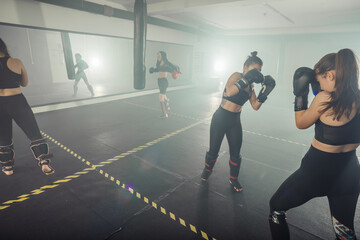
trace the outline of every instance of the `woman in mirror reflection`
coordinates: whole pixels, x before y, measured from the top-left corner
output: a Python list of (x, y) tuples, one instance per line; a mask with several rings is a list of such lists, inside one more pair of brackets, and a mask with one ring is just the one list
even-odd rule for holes
[(89, 84), (85, 71), (89, 66), (88, 65), (82, 58), (81, 54), (77, 53), (75, 55), (76, 65), (74, 66), (75, 70), (77, 67), (77, 71), (75, 75), (75, 81), (73, 86), (74, 92), (73, 96), (74, 98), (77, 94), (78, 88), (78, 83), (82, 78), (87, 86), (87, 87), (91, 94), (91, 97), (94, 97), (94, 94), (93, 87)]
[(167, 58), (167, 54), (163, 51), (158, 51), (157, 56), (156, 68), (152, 67), (149, 70), (150, 73), (158, 72), (158, 86), (160, 91), (159, 98), (160, 103), (162, 112), (161, 118), (167, 118), (168, 116), (168, 111), (170, 110), (169, 99), (166, 95), (166, 91), (168, 87), (168, 82), (167, 77), (168, 73), (172, 73), (172, 76), (175, 80), (178, 76), (178, 73), (180, 73), (180, 71), (179, 67), (171, 63)]

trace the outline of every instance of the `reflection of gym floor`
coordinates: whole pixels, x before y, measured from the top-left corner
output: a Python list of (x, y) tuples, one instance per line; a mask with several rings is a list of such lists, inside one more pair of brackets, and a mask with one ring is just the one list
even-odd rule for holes
[[(76, 101), (91, 98), (91, 95), (85, 84), (83, 80), (80, 81), (78, 85), (78, 92), (76, 97), (73, 97), (73, 86), (74, 82), (73, 80), (69, 80), (65, 82), (46, 85), (37, 86), (31, 85), (31, 79), (28, 87), (22, 89), (28, 101), (31, 106), (37, 106), (50, 104), (64, 102)], [(99, 81), (97, 78), (97, 81), (93, 80), (89, 80), (93, 87), (95, 95), (95, 97), (102, 97), (111, 95), (128, 93), (135, 92), (140, 92), (134, 89), (132, 84), (126, 85), (121, 81)], [(152, 76), (152, 78), (147, 79), (146, 88), (143, 90), (157, 90), (157, 83), (156, 76)], [(191, 84), (183, 79), (179, 80), (175, 80), (170, 77), (168, 79), (171, 87), (184, 86)]]
[[(56, 83), (45, 86), (30, 86), (22, 89), (28, 101), (31, 106), (36, 106), (64, 102), (74, 101), (91, 98), (91, 95), (84, 82), (81, 80), (78, 85), (78, 92), (76, 96), (77, 97), (73, 97), (73, 87), (74, 81), (70, 80), (62, 83)], [(96, 82), (90, 82), (94, 89), (95, 97), (99, 97), (130, 92), (135, 92), (136, 90), (132, 89), (132, 86), (127, 88), (123, 86), (123, 83), (119, 82), (103, 82), (100, 84)], [(157, 86), (154, 86), (147, 89), (152, 89)]]
[[(302, 130), (295, 129), (291, 102), (289, 108), (279, 107), (281, 100), (272, 95), (259, 112), (252, 111), (247, 103), (242, 114), (244, 137), (242, 151), (243, 161), (239, 179), (245, 188), (243, 192), (235, 194), (230, 191), (228, 180), (229, 171), (227, 142), (225, 137), (214, 172), (207, 184), (202, 184), (199, 177), (204, 164), (204, 158), (209, 142), (209, 119), (219, 104), (218, 94), (199, 93), (192, 90), (182, 90), (168, 93), (171, 100), (171, 111), (168, 119), (159, 119), (161, 113), (156, 94), (118, 101), (44, 113), (36, 115), (40, 127), (48, 139), (51, 150), (55, 156), (53, 163), (56, 173), (50, 176), (44, 176), (31, 155), (28, 141), (18, 127), (14, 128), (14, 140), (16, 153), (15, 172), (13, 176), (0, 175), (0, 222), (1, 239), (104, 239), (113, 234), (110, 239), (270, 239), (267, 221), (269, 199), (283, 180), (297, 168), (311, 141), (313, 129)], [(327, 201), (324, 197), (312, 200), (303, 206), (289, 211), (288, 218), (293, 239), (334, 239)], [(359, 226), (359, 212), (357, 212), (355, 226)], [(360, 229), (356, 228), (357, 234), (360, 235)]]

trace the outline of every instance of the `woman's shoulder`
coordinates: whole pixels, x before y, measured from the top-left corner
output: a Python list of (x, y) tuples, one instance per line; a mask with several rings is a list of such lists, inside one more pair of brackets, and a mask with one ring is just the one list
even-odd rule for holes
[(8, 61), (8, 64), (17, 65), (22, 66), (23, 64), (21, 60), (17, 58), (12, 58), (10, 57)]
[(241, 79), (242, 78), (242, 74), (239, 72), (235, 72), (230, 75), (230, 79), (232, 79), (236, 81), (237, 80)]
[[(311, 108), (316, 109), (316, 112), (321, 112), (331, 100), (331, 93), (323, 91), (321, 91), (315, 96), (311, 104)], [(328, 113), (329, 110), (324, 113), (324, 112), (319, 115), (321, 115), (326, 114), (324, 115), (328, 114)]]
[(228, 86), (232, 85), (237, 81), (241, 79), (242, 75), (242, 74), (238, 72), (235, 72), (231, 74), (227, 81), (226, 85)]
[(14, 58), (9, 58), (8, 62), (7, 63), (8, 68), (12, 71), (18, 74), (22, 74), (21, 73), (25, 68), (22, 61), (20, 59)]
[(321, 103), (324, 102), (329, 102), (331, 99), (331, 93), (324, 91), (319, 92), (316, 96), (315, 95), (314, 101), (321, 102)]

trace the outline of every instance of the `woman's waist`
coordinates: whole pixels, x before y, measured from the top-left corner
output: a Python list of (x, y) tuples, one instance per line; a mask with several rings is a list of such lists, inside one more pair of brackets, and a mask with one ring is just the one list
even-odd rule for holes
[(336, 153), (326, 152), (318, 149), (313, 146), (312, 145), (301, 161), (301, 168), (306, 170), (307, 172), (316, 174), (317, 175), (337, 175), (344, 171), (344, 170), (349, 171), (355, 170), (355, 171), (359, 170), (359, 163), (356, 154), (355, 150), (347, 152)]
[(242, 109), (242, 106), (237, 104), (230, 101), (229, 101), (226, 100), (221, 102), (220, 107), (230, 112), (236, 113), (240, 113)]
[(229, 110), (224, 108), (221, 106), (219, 106), (219, 107), (214, 114), (228, 118), (236, 119), (240, 119), (241, 112), (237, 112), (229, 111)]
[(0, 89), (0, 97), (5, 97), (17, 95), (22, 93), (22, 91), (20, 87), (16, 87), (18, 88), (12, 88)]
[(166, 78), (168, 73), (166, 72), (159, 72), (158, 74), (158, 78)]
[(319, 141), (315, 139), (315, 136), (312, 141), (312, 146), (317, 149), (324, 152), (331, 153), (348, 153), (356, 150), (357, 148), (360, 144), (357, 143), (353, 144), (335, 145), (326, 144)]

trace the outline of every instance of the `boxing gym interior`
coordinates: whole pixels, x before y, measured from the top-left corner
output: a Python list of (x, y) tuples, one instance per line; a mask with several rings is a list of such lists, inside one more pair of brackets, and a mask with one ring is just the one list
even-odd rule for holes
[[(0, 239), (72, 239), (76, 240), (155, 239), (195, 239), (218, 240), (247, 239), (257, 240), (272, 239), (268, 222), (270, 198), (286, 178), (298, 168), (314, 137), (314, 126), (301, 130), (296, 127), (294, 113), (293, 76), (295, 69), (304, 66), (313, 68), (316, 62), (325, 54), (349, 47), (360, 57), (360, 0), (261, 0), (215, 0), (211, 1), (191, 0), (1, 0), (0, 5), (0, 38), (4, 40), (12, 57), (21, 59), (28, 73), (29, 83), (22, 91), (33, 111), (41, 132), (53, 156), (50, 162), (56, 173), (45, 176), (30, 150), (30, 141), (19, 127), (13, 122), (13, 140), (15, 156), (14, 175), (0, 174)], [(245, 60), (254, 50), (263, 61), (262, 73), (275, 78), (276, 86), (258, 111), (254, 111), (249, 103), (245, 103), (241, 111), (241, 121), (243, 134), (239, 180), (244, 189), (235, 193), (229, 183), (229, 145), (225, 136), (212, 174), (206, 182), (201, 179), (209, 144), (211, 118), (220, 105), (227, 80), (235, 72), (242, 72)], [(325, 197), (318, 197), (286, 212), (292, 240), (335, 239), (328, 201)], [(178, 76), (167, 74), (168, 86), (166, 94), (169, 105), (166, 118), (159, 102), (158, 74), (148, 70), (156, 65), (158, 51), (166, 52), (168, 60), (179, 67)], [(75, 54), (79, 54), (89, 66), (85, 71), (89, 86), (81, 79), (74, 90), (74, 74)], [(360, 202), (355, 215), (355, 232), (360, 236)], [(261, 90), (261, 84), (255, 84), (255, 94)], [(309, 94), (309, 104), (315, 97)]]

